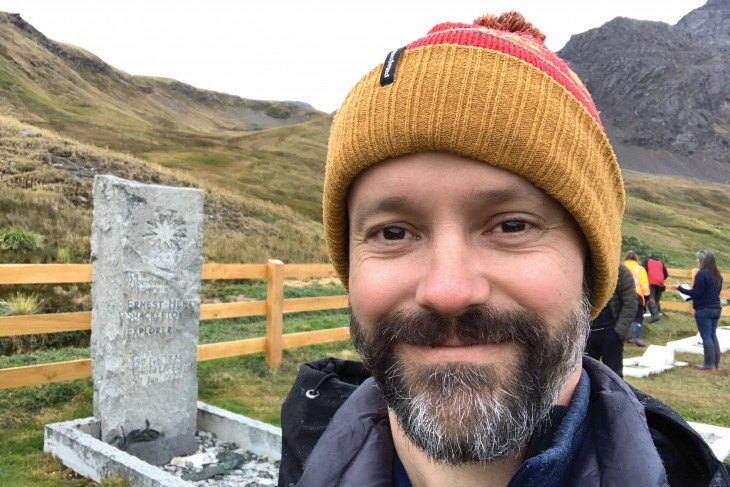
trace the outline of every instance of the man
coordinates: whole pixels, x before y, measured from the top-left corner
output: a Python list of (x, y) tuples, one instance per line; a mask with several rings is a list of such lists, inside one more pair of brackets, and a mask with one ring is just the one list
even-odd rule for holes
[[(498, 17), (487, 15), (470, 24), (440, 23), (425, 36), (392, 53), (353, 88), (334, 119), (329, 141), (323, 203), (325, 232), (331, 259), (350, 295), (352, 341), (365, 363), (328, 359), (304, 365), (282, 409), (282, 457), (279, 486), (512, 486), (669, 485), (707, 485), (713, 477), (728, 485), (727, 474), (702, 440), (672, 411), (635, 391), (601, 363), (582, 357), (590, 316), (596, 316), (614, 292), (618, 272), (624, 193), (619, 168), (588, 92), (566, 64), (544, 46), (544, 36), (515, 12)], [(655, 447), (646, 417), (662, 425), (660, 448)]]
[(666, 289), (665, 281), (668, 277), (668, 272), (663, 262), (658, 259), (655, 255), (652, 255), (643, 261), (641, 265), (646, 269), (650, 289), (650, 293), (648, 301), (648, 308), (651, 314), (649, 319), (649, 323), (655, 322), (659, 320), (661, 311), (660, 301), (663, 293)]
[(646, 347), (645, 343), (640, 338), (643, 328), (644, 312), (650, 293), (650, 289), (646, 269), (638, 263), (638, 257), (634, 251), (628, 251), (624, 259), (624, 264), (629, 270), (633, 276), (635, 284), (635, 291), (639, 299), (638, 301), (634, 319), (634, 333), (628, 342), (641, 347)]
[(638, 297), (635, 291), (633, 275), (622, 263), (619, 267), (619, 276), (615, 290), (609, 302), (590, 324), (590, 332), (586, 348), (585, 354), (596, 360), (600, 360), (620, 377), (623, 377), (622, 371), (623, 365), (623, 345), (631, 336), (632, 326), (637, 307)]

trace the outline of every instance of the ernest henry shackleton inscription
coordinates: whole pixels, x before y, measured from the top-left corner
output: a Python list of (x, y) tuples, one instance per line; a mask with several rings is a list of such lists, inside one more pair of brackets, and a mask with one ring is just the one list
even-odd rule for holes
[(94, 415), (101, 423), (101, 439), (109, 443), (134, 431), (149, 428), (186, 444), (195, 434), (197, 409), (197, 350), (200, 303), (200, 279), (202, 269), (203, 193), (199, 190), (140, 184), (111, 176), (97, 176), (95, 180), (91, 251), (93, 267), (92, 284), (92, 318), (91, 351), (94, 388)]

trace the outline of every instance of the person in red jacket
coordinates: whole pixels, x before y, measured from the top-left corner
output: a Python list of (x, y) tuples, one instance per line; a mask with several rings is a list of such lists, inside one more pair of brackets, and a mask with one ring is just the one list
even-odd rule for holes
[(663, 293), (666, 289), (665, 280), (668, 276), (668, 272), (665, 265), (655, 255), (651, 255), (649, 258), (644, 260), (641, 265), (646, 269), (649, 281), (650, 293), (647, 306), (651, 315), (648, 321), (650, 323), (658, 321), (660, 317), (661, 310), (660, 301)]

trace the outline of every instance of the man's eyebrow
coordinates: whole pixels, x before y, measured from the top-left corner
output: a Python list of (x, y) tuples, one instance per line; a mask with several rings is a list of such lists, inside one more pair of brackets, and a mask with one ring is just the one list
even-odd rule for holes
[[(362, 223), (370, 217), (379, 213), (395, 211), (404, 212), (408, 213), (414, 211), (418, 205), (407, 197), (403, 196), (389, 196), (387, 197), (372, 199), (362, 202), (355, 207), (356, 211), (350, 211), (350, 224), (353, 230), (361, 230)], [(357, 220), (353, 222), (353, 216), (357, 216)]]
[(525, 200), (531, 202), (542, 203), (548, 201), (550, 197), (542, 191), (538, 190), (534, 191), (526, 191), (522, 188), (515, 186), (510, 186), (502, 188), (488, 189), (481, 191), (474, 191), (468, 194), (468, 200), (475, 201), (484, 204), (495, 204), (505, 202), (510, 202), (520, 200)]
[[(417, 202), (403, 195), (395, 195), (379, 198), (369, 199), (358, 204), (355, 211), (349, 214), (351, 228), (356, 231), (361, 230), (361, 226), (366, 219), (379, 213), (395, 211), (406, 214), (417, 212), (420, 206)], [(505, 187), (473, 191), (465, 194), (464, 202), (474, 202), (481, 205), (497, 204), (522, 200), (540, 204), (547, 202), (550, 197), (542, 191), (526, 191), (518, 186)], [(358, 219), (353, 222), (353, 215)]]

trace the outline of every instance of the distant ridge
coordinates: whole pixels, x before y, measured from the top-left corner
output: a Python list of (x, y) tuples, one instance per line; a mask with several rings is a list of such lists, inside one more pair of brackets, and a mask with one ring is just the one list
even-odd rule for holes
[[(0, 85), (3, 92), (0, 105), (22, 118), (52, 122), (54, 118), (49, 111), (59, 115), (89, 105), (125, 112), (131, 108), (136, 112), (134, 125), (145, 122), (155, 125), (162, 119), (173, 119), (177, 128), (190, 128), (196, 130), (257, 130), (300, 123), (324, 115), (307, 104), (243, 99), (238, 96), (200, 89), (176, 80), (130, 75), (109, 65), (99, 58), (80, 48), (50, 40), (17, 14), (0, 12), (0, 71), (4, 72)], [(40, 88), (52, 95), (49, 100), (34, 96)]]

